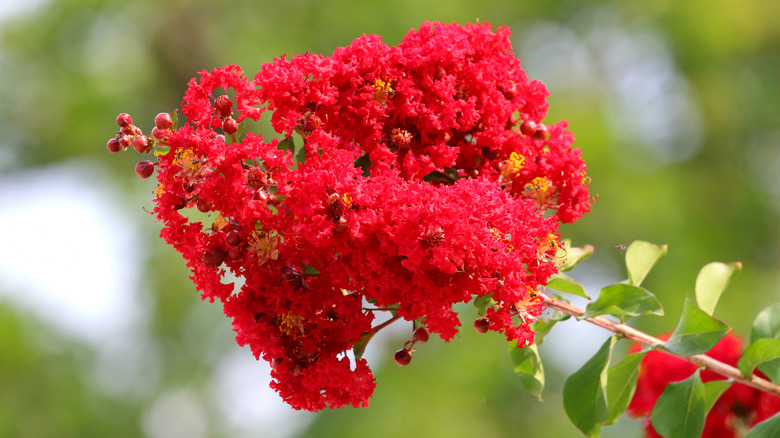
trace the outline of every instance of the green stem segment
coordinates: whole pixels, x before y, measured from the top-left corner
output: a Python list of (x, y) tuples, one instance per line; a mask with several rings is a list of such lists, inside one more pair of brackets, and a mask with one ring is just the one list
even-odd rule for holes
[[(691, 356), (672, 353), (664, 348), (665, 341), (647, 334), (625, 324), (619, 323), (602, 316), (584, 318), (584, 320), (635, 341), (653, 347), (668, 354), (675, 356), (738, 382), (772, 394), (780, 396), (780, 386), (774, 384), (767, 380), (754, 375), (746, 377), (736, 368), (705, 355), (701, 354)], [(585, 310), (560, 300), (555, 299), (544, 293), (539, 293), (548, 307), (578, 318), (585, 314)]]

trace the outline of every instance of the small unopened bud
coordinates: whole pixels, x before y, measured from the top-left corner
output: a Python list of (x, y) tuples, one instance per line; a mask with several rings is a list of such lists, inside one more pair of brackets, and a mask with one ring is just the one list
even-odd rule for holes
[(171, 132), (170, 130), (165, 129), (161, 129), (157, 127), (156, 127), (152, 129), (151, 135), (156, 139), (162, 141), (166, 139), (170, 136)]
[(125, 127), (131, 125), (132, 125), (132, 120), (129, 114), (125, 113), (122, 113), (117, 116), (116, 120), (117, 124), (121, 127)]
[(226, 94), (221, 96), (217, 97), (214, 104), (214, 108), (219, 112), (220, 116), (224, 118), (229, 117), (232, 113), (232, 102)]
[(483, 318), (478, 318), (474, 323), (474, 327), (477, 332), (483, 334), (487, 332), (489, 328), (489, 320), (485, 317), (481, 317)]
[(197, 209), (202, 212), (206, 212), (210, 211), (212, 206), (211, 203), (204, 199), (200, 198), (199, 198), (196, 204)]
[(141, 178), (145, 179), (150, 177), (154, 173), (154, 169), (155, 165), (152, 161), (140, 161), (135, 167), (135, 171), (137, 175)]
[(419, 327), (413, 331), (413, 338), (414, 342), (419, 343), (424, 343), (428, 341), (430, 335), (428, 330), (424, 327)]
[(107, 143), (106, 147), (109, 152), (113, 153), (117, 153), (123, 151), (124, 149), (119, 143), (119, 141), (115, 138), (111, 138)]
[(529, 120), (526, 120), (521, 124), (520, 129), (521, 133), (526, 136), (532, 136), (536, 133), (537, 129), (537, 124), (533, 121)]
[(405, 366), (409, 364), (412, 358), (411, 350), (407, 348), (403, 348), (399, 350), (394, 354), (394, 359), (396, 363), (400, 366)]
[(150, 150), (148, 137), (144, 135), (140, 135), (133, 138), (132, 145), (135, 150), (140, 153), (145, 153)]
[(226, 242), (230, 245), (231, 245), (235, 246), (240, 244), (241, 242), (241, 238), (239, 232), (235, 230), (231, 230), (233, 231), (228, 232), (226, 238)]
[(225, 133), (229, 135), (235, 134), (236, 133), (238, 128), (238, 124), (235, 119), (231, 118), (227, 118), (223, 123), (222, 128)]
[(170, 113), (161, 112), (157, 115), (154, 120), (155, 121), (155, 125), (158, 129), (163, 130), (167, 130), (172, 128), (173, 124), (172, 118)]
[(123, 135), (118, 138), (119, 145), (123, 148), (125, 148), (125, 149), (131, 145), (132, 141), (128, 136), (124, 135)]
[(223, 249), (216, 247), (212, 248), (209, 248), (205, 253), (202, 260), (205, 265), (213, 267), (217, 267), (223, 263), (227, 255), (227, 254)]
[(535, 140), (545, 140), (547, 139), (549, 134), (549, 130), (545, 125), (540, 123), (541, 124), (538, 124), (536, 132), (532, 135)]

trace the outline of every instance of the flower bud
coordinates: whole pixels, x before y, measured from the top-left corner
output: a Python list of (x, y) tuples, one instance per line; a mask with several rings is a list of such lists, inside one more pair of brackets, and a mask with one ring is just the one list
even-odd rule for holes
[(205, 252), (202, 260), (205, 265), (213, 267), (217, 267), (223, 263), (228, 253), (222, 249), (218, 247), (213, 247), (215, 248), (210, 248)]
[(220, 116), (224, 118), (229, 117), (232, 113), (232, 102), (226, 94), (221, 96), (217, 97), (214, 104), (214, 108), (218, 111)]
[(148, 137), (144, 135), (140, 135), (133, 138), (132, 145), (135, 150), (140, 153), (145, 153), (150, 150)]
[(520, 129), (521, 133), (526, 136), (532, 136), (536, 133), (537, 129), (537, 125), (534, 121), (528, 120), (526, 120), (521, 124)]
[(146, 161), (142, 161), (138, 163), (135, 167), (135, 171), (138, 176), (143, 179), (149, 178), (154, 172), (155, 163), (147, 160)]
[(122, 113), (117, 116), (116, 120), (117, 124), (121, 127), (126, 127), (130, 125), (132, 125), (132, 120), (129, 114), (126, 113)]
[(196, 204), (197, 209), (202, 212), (205, 213), (211, 210), (211, 206), (212, 207), (211, 203), (204, 199), (200, 198), (199, 198)]
[(157, 115), (154, 120), (155, 121), (155, 125), (158, 129), (163, 130), (167, 130), (172, 128), (173, 124), (172, 118), (170, 113), (161, 112)]
[(123, 151), (124, 149), (119, 143), (119, 141), (115, 138), (111, 138), (107, 143), (107, 150), (112, 153), (117, 153)]
[(151, 133), (154, 138), (158, 140), (163, 141), (167, 139), (170, 135), (171, 134), (170, 130), (162, 129), (156, 127), (154, 128), (153, 128)]
[(545, 125), (540, 123), (541, 124), (538, 124), (536, 132), (532, 135), (535, 140), (545, 140), (547, 139), (549, 134), (549, 130)]
[(229, 135), (235, 134), (237, 132), (238, 126), (236, 120), (232, 118), (227, 118), (223, 123), (222, 128), (225, 133)]
[(394, 359), (396, 363), (400, 366), (405, 366), (409, 364), (412, 358), (411, 350), (407, 348), (403, 348), (399, 350), (394, 354)]
[(235, 230), (231, 230), (233, 231), (228, 232), (226, 238), (226, 242), (230, 245), (235, 246), (240, 244), (241, 242), (241, 238), (239, 232)]
[(477, 332), (483, 334), (487, 332), (489, 328), (489, 320), (485, 317), (481, 317), (483, 318), (478, 318), (474, 323), (474, 327)]
[(132, 140), (127, 136), (123, 135), (118, 138), (119, 145), (124, 149), (128, 147), (132, 144)]
[(426, 328), (421, 326), (414, 330), (413, 334), (413, 338), (414, 342), (419, 343), (424, 343), (428, 341), (430, 336), (429, 332)]

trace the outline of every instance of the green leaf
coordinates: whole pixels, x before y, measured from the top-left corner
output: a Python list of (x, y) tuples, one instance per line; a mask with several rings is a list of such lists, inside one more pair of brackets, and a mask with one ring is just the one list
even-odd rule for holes
[(494, 304), (492, 297), (488, 294), (479, 296), (474, 299), (473, 303), (477, 311), (477, 313), (480, 317), (484, 317), (486, 314), (486, 309)]
[(637, 316), (642, 314), (651, 313), (657, 315), (663, 315), (663, 310), (661, 304), (653, 294), (643, 288), (623, 283), (618, 283), (606, 287), (602, 289), (597, 300), (590, 303), (586, 306), (586, 313), (580, 318), (585, 318), (605, 314), (613, 315), (622, 319), (626, 316)]
[(667, 251), (667, 245), (657, 245), (644, 241), (636, 240), (626, 249), (625, 258), (629, 279), (629, 283), (635, 286), (639, 286), (654, 265)]
[(585, 298), (589, 300), (591, 299), (587, 295), (583, 286), (575, 280), (567, 275), (562, 273), (558, 273), (550, 277), (546, 287), (551, 289)]
[(734, 380), (714, 380), (704, 383), (705, 417), (717, 401), (720, 396), (730, 387)]
[(356, 360), (360, 360), (362, 357), (369, 342), (372, 338), (376, 332), (367, 332), (362, 335), (361, 339), (353, 344), (353, 350)]
[(607, 369), (613, 348), (617, 340), (617, 336), (612, 336), (603, 344), (596, 354), (592, 357), (578, 370), (566, 379), (564, 384), (563, 393), (564, 408), (572, 423), (588, 437), (599, 437), (601, 425), (607, 418), (608, 414), (606, 399)]
[[(763, 338), (774, 339), (780, 339), (780, 303), (768, 307), (761, 311), (754, 321), (751, 332), (751, 343)], [(776, 359), (760, 363), (757, 368), (767, 375), (772, 382), (780, 382), (780, 359)]]
[(780, 338), (780, 303), (777, 303), (762, 310), (757, 316), (754, 321), (751, 332), (751, 342), (752, 342), (760, 338), (771, 338), (775, 339)]
[(715, 262), (705, 265), (700, 271), (695, 282), (695, 293), (698, 306), (704, 311), (712, 315), (720, 296), (727, 286), (729, 281), (741, 270), (742, 264), (739, 262), (726, 263)]
[[(760, 338), (751, 343), (742, 355), (737, 364), (737, 367), (744, 376), (749, 377), (753, 374), (753, 371), (756, 366), (762, 363), (775, 360), (780, 358), (780, 339), (772, 339)], [(776, 381), (778, 377), (777, 375), (768, 375), (772, 381)]]
[(171, 149), (170, 146), (159, 146), (154, 149), (154, 155), (157, 157), (164, 155), (165, 155), (170, 152)]
[(562, 245), (566, 250), (566, 258), (564, 263), (558, 267), (559, 272), (564, 272), (569, 271), (579, 264), (582, 261), (590, 257), (594, 251), (594, 247), (591, 245), (585, 245), (581, 247), (572, 247), (570, 239), (565, 239), (562, 241)]
[(542, 363), (538, 351), (537, 345), (533, 344), (522, 348), (517, 348), (515, 340), (510, 345), (510, 355), (514, 368), (515, 373), (519, 375), (520, 381), (524, 388), (535, 396), (542, 402), (541, 395), (545, 383)]
[(172, 121), (172, 125), (171, 130), (176, 130), (178, 127), (178, 109), (175, 109), (170, 113)]
[(658, 399), (651, 413), (651, 422), (656, 431), (665, 438), (696, 438), (700, 437), (704, 427), (705, 419), (705, 411), (704, 388), (698, 370), (692, 375), (683, 381), (670, 383)]
[(289, 150), (293, 152), (295, 151), (295, 144), (294, 140), (292, 136), (290, 136), (279, 142), (277, 146), (277, 149), (282, 150)]
[(619, 362), (611, 366), (608, 371), (607, 393), (608, 416), (604, 424), (608, 425), (613, 424), (620, 418), (630, 402), (635, 392), (641, 361), (647, 352), (641, 352), (628, 355)]
[(757, 424), (746, 434), (744, 438), (780, 438), (780, 412), (767, 419)]
[(686, 298), (681, 319), (677, 327), (664, 346), (667, 350), (678, 354), (691, 355), (701, 354), (707, 352), (723, 338), (730, 330), (728, 326), (722, 322), (712, 317), (697, 307), (695, 303), (689, 298)]

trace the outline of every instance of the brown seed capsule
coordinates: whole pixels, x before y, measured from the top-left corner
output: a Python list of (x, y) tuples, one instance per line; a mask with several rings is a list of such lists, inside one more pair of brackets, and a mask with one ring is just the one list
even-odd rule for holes
[(396, 363), (400, 366), (405, 366), (409, 364), (412, 358), (411, 350), (407, 348), (403, 348), (399, 350), (394, 354), (394, 359)]

